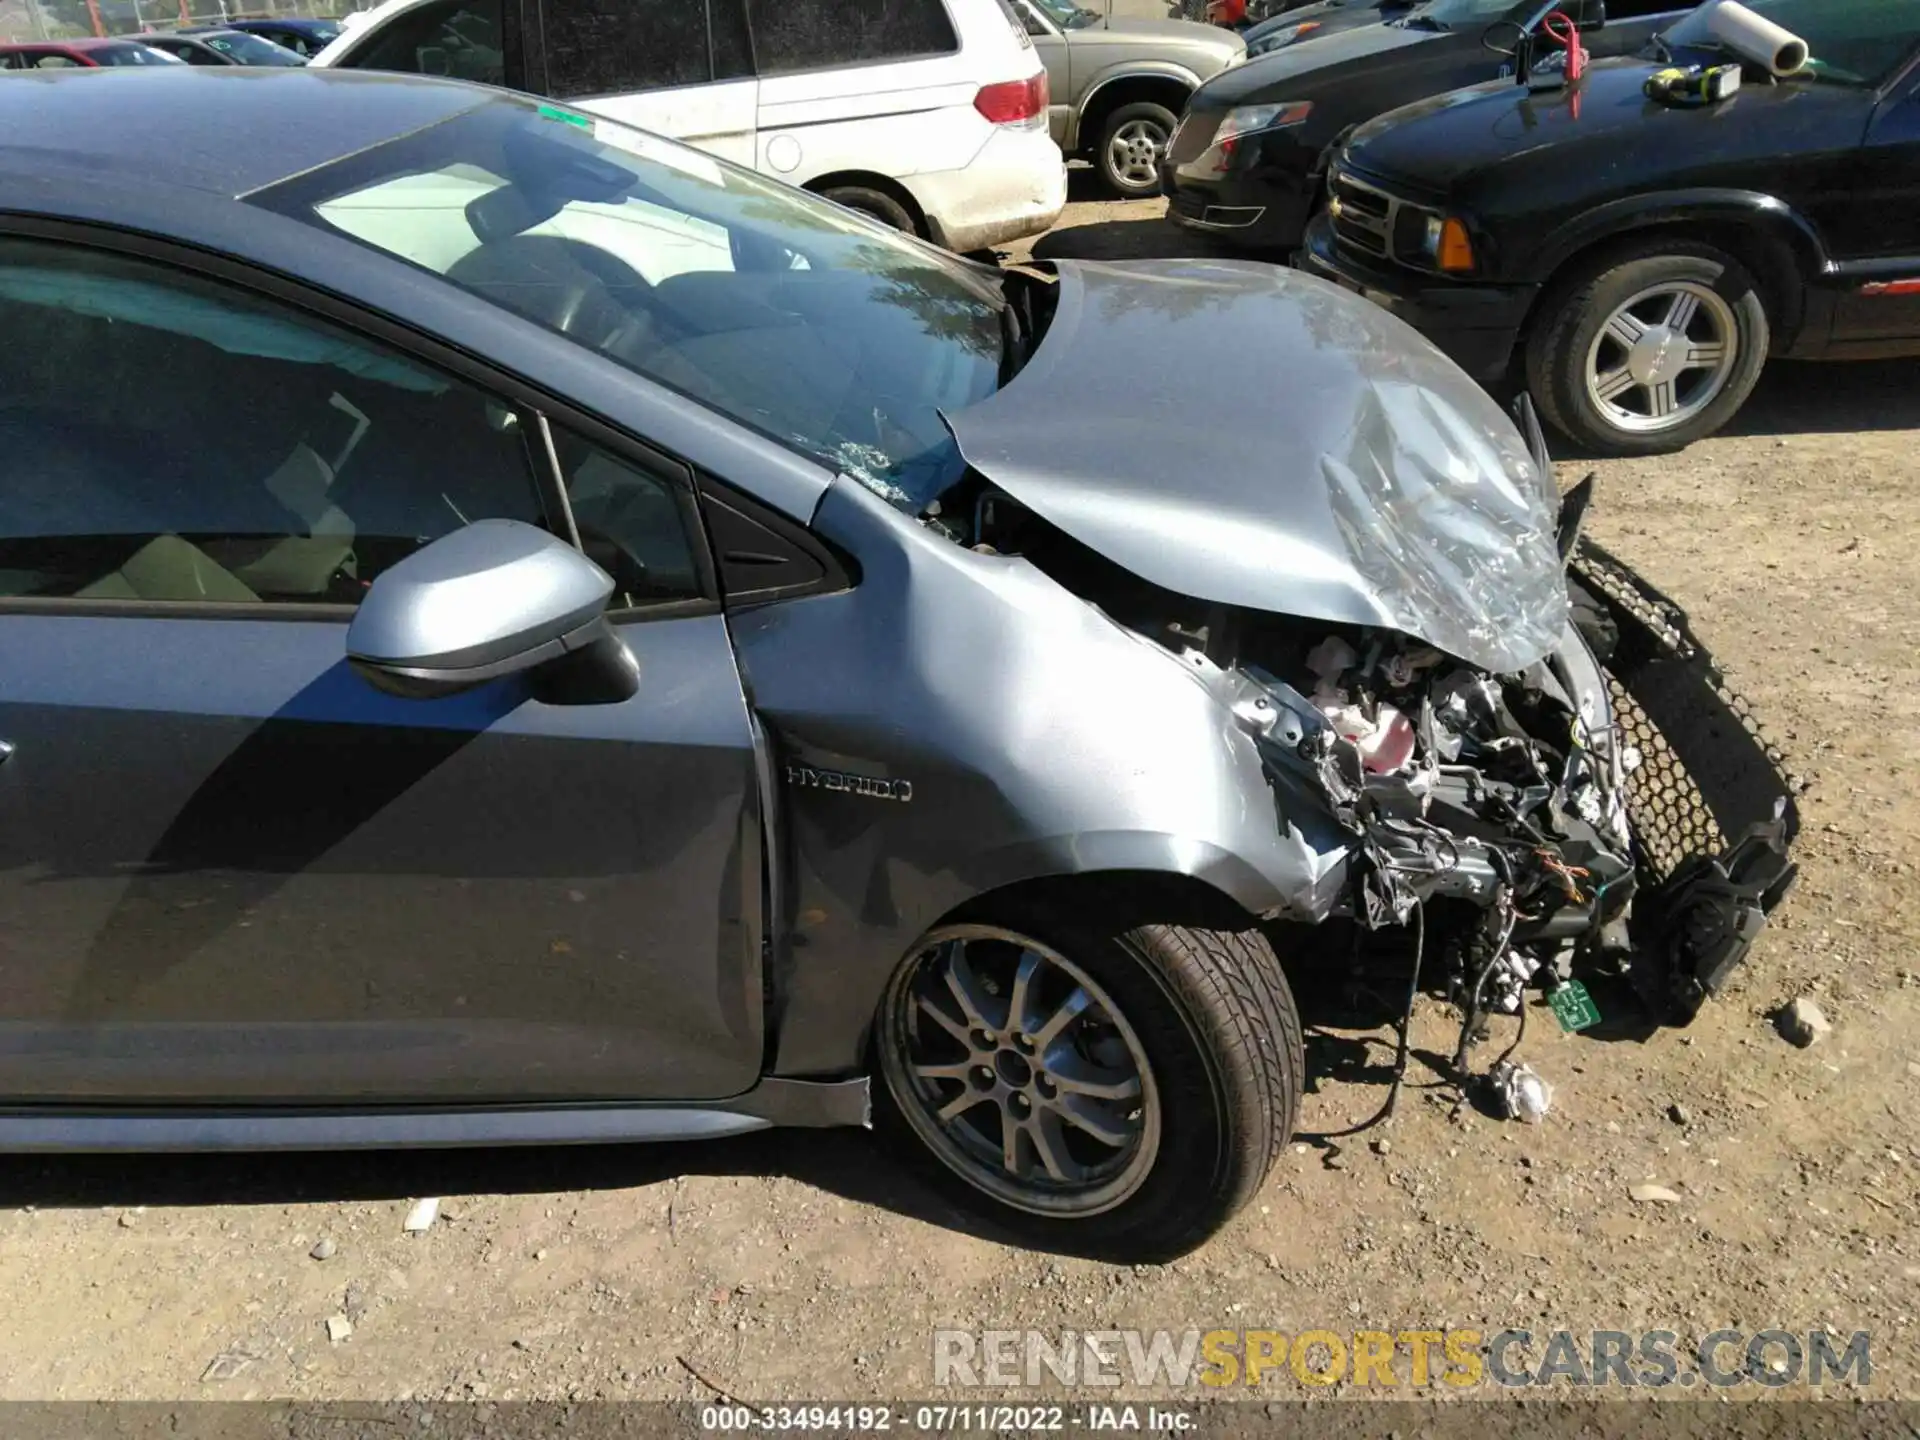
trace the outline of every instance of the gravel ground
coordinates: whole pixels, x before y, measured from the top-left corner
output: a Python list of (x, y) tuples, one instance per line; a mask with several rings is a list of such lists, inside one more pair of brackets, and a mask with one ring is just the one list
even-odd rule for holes
[[(1537, 1129), (1456, 1113), (1425, 1059), (1449, 1051), (1455, 1018), (1436, 1002), (1419, 1011), (1412, 1090), (1385, 1144), (1300, 1142), (1286, 1153), (1259, 1200), (1209, 1248), (1167, 1268), (1118, 1268), (1021, 1249), (956, 1212), (855, 1133), (777, 1133), (700, 1146), (342, 1156), (7, 1159), (0, 1170), (0, 1398), (661, 1398), (905, 1397), (930, 1393), (933, 1327), (1547, 1328), (1871, 1330), (1874, 1394), (1919, 1397), (1920, 1253), (1914, 1149), (1920, 1145), (1920, 798), (1920, 626), (1913, 547), (1920, 520), (1920, 365), (1774, 368), (1734, 432), (1667, 460), (1602, 463), (1594, 533), (1683, 604), (1810, 785), (1801, 887), (1732, 989), (1690, 1028), (1630, 1044), (1530, 1029), (1523, 1052), (1556, 1086), (1555, 1112)], [(1303, 1129), (1340, 1130), (1376, 1109), (1390, 1054), (1384, 1033), (1320, 1028), (1313, 1034)], [(1151, 204), (1077, 203), (1035, 253), (1117, 256), (1191, 252)], [(1804, 1051), (1778, 1038), (1768, 1016), (1800, 995), (1817, 999), (1834, 1030)], [(429, 1230), (403, 1230), (411, 1203), (445, 1197)], [(1633, 1202), (1630, 1186), (1667, 1186), (1671, 1203)], [(1224, 424), (1235, 391), (1221, 376)]]

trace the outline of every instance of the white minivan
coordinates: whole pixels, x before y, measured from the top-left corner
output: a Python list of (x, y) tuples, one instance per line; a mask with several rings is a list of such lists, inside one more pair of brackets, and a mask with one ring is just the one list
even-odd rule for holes
[(1048, 129), (1049, 94), (1045, 67), (1003, 0), (387, 0), (313, 59), (312, 65), (437, 74), (524, 90), (676, 139), (829, 197), (962, 253), (1039, 232), (1054, 223), (1065, 205), (1065, 165)]

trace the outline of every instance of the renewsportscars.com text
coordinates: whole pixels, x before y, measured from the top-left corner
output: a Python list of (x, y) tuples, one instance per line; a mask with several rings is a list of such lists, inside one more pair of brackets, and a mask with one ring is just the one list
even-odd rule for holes
[(933, 1380), (937, 1387), (1015, 1388), (1047, 1385), (1222, 1388), (1294, 1381), (1309, 1388), (1341, 1385), (1408, 1388), (1537, 1387), (1623, 1388), (1868, 1385), (1872, 1374), (1870, 1335), (1862, 1330), (1844, 1339), (1825, 1330), (1716, 1330), (1689, 1342), (1672, 1330), (1580, 1331), (1439, 1329), (1331, 1330), (1091, 1331), (937, 1330), (933, 1338)]

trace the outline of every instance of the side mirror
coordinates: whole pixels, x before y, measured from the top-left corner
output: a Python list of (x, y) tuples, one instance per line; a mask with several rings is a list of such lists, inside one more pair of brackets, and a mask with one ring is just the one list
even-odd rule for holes
[(369, 588), (345, 636), (348, 661), (374, 687), (405, 698), (428, 699), (450, 695), (504, 676), (547, 668), (565, 676), (552, 698), (571, 703), (623, 700), (637, 691), (638, 668), (603, 616), (614, 582), (606, 572), (561, 539), (519, 520), (481, 520), (444, 536), (382, 573)]
[(1508, 57), (1516, 56), (1527, 40), (1527, 31), (1519, 22), (1501, 20), (1493, 22), (1484, 29), (1480, 38), (1482, 46), (1493, 53)]

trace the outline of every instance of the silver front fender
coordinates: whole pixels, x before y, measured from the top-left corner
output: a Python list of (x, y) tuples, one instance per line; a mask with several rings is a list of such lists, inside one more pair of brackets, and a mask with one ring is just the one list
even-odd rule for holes
[(886, 976), (919, 936), (959, 904), (1009, 884), (1050, 876), (1147, 869), (1211, 884), (1248, 913), (1324, 917), (1342, 890), (1348, 840), (1329, 815), (1271, 785), (1256, 747), (1209, 682), (1163, 648), (1132, 634), (1020, 558), (974, 553), (935, 535), (853, 482), (840, 481), (825, 496), (814, 528), (858, 558), (862, 577), (850, 591), (747, 611), (732, 625), (748, 694), (771, 734), (786, 787), (785, 862), (792, 879), (787, 951), (773, 956), (778, 1032), (775, 1074), (841, 1074), (859, 1065), (866, 1022)]

